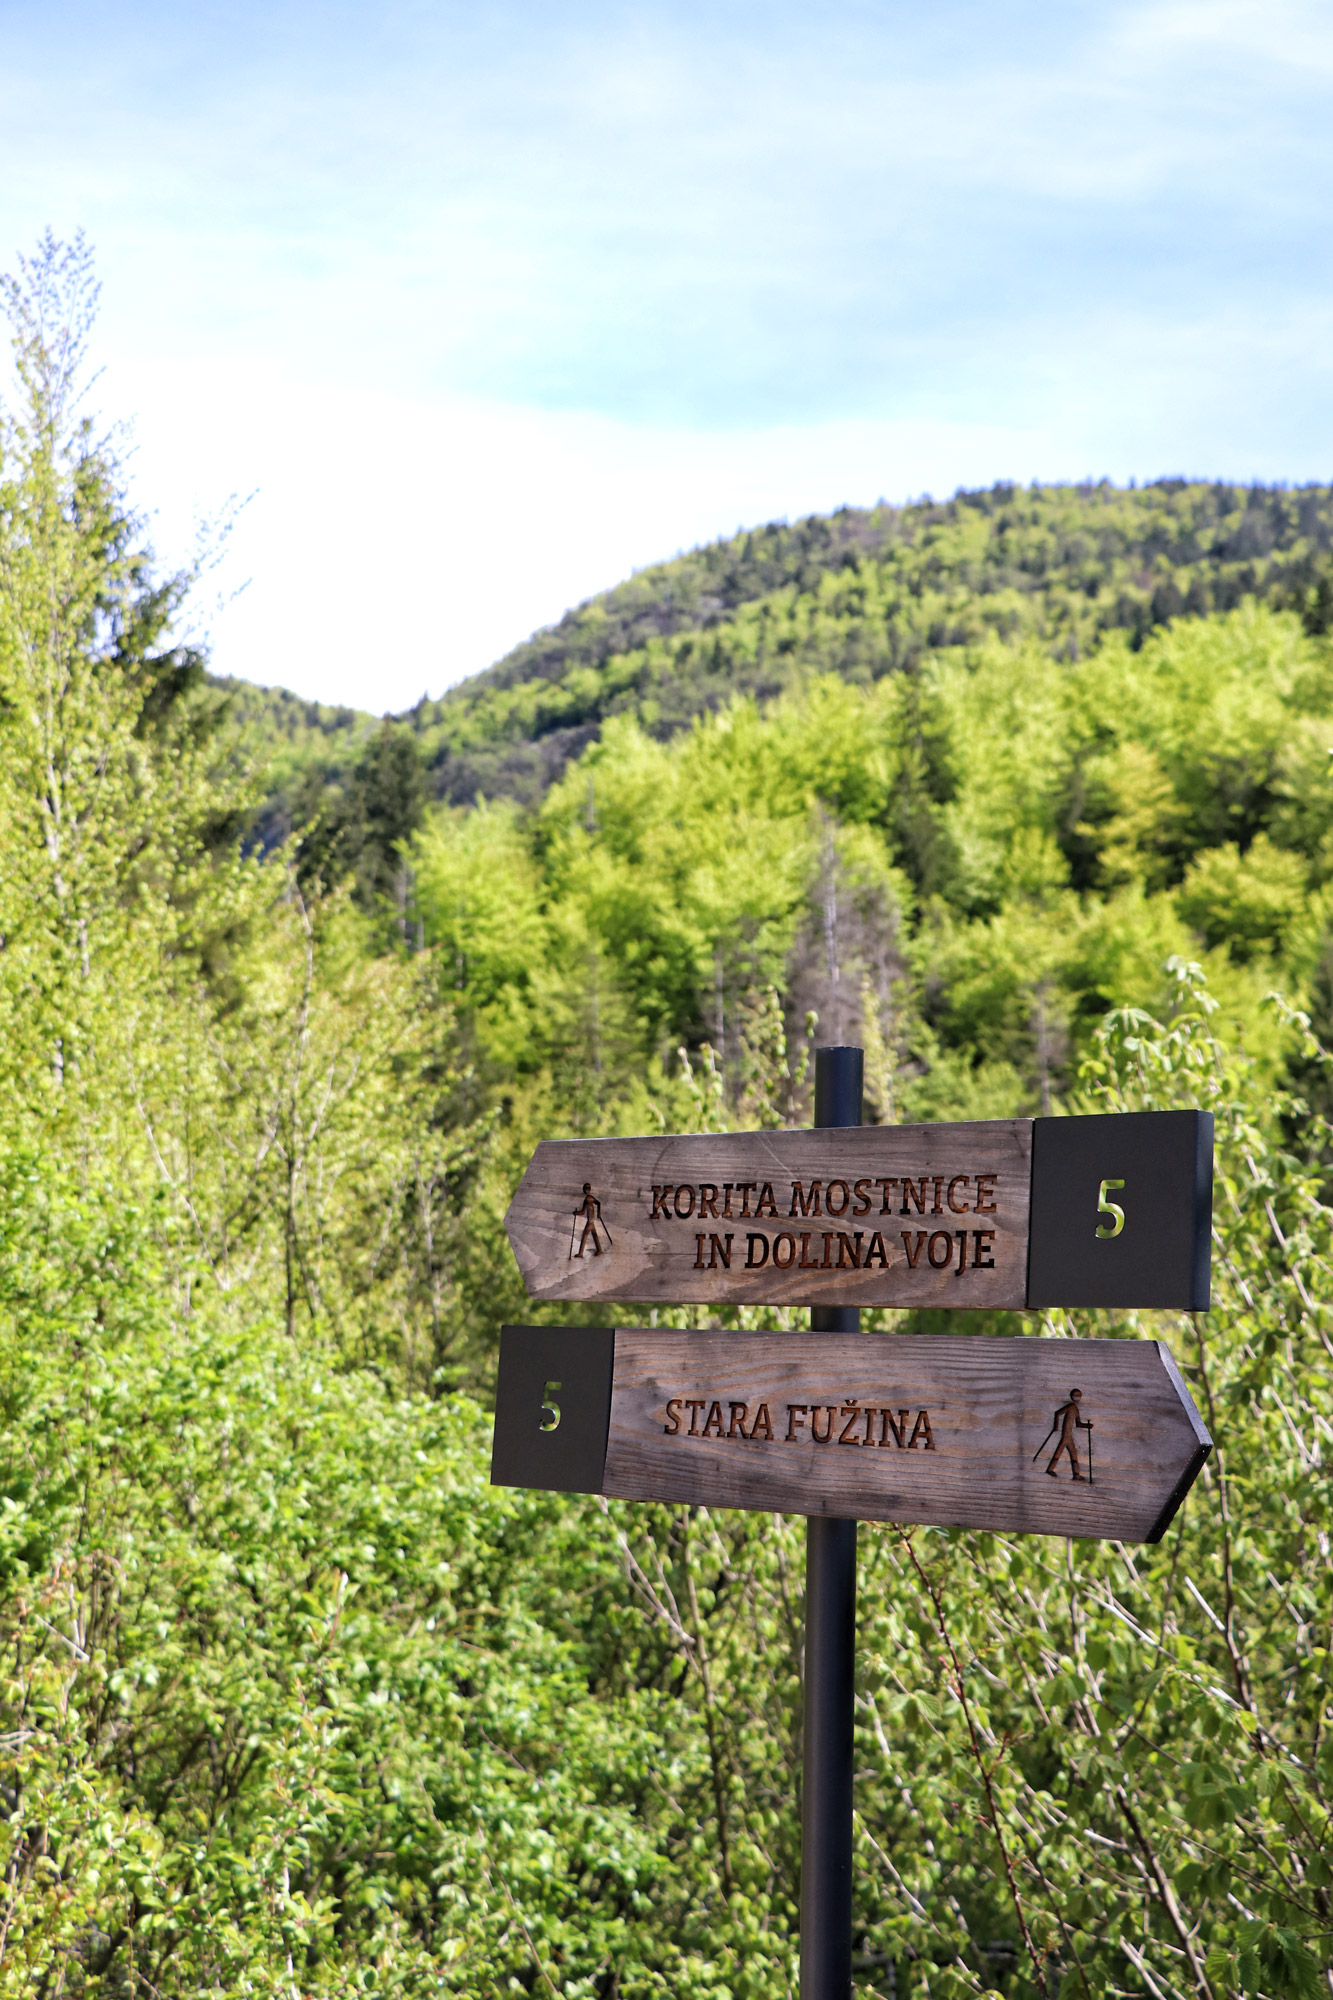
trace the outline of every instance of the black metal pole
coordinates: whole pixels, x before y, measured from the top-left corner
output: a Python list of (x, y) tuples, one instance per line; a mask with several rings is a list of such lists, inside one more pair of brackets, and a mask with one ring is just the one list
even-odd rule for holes
[[(857, 1522), (813, 1516), (807, 1522), (800, 1971), (800, 2000), (849, 2000), (851, 1989), (853, 1739)], [(858, 1047), (824, 1047), (815, 1052), (815, 1127), (858, 1126), (862, 1123), (863, 1051)], [(811, 1309), (812, 1330), (833, 1332), (859, 1331), (859, 1308), (819, 1307)]]

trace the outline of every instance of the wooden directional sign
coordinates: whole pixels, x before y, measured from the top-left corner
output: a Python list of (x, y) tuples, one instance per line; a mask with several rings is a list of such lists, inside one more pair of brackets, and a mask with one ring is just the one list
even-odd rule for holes
[(545, 1142), (538, 1147), (505, 1221), (527, 1290), (536, 1299), (1010, 1308), (1079, 1305), (1208, 1309), (1213, 1120), (1206, 1112), (1182, 1111), (1083, 1117)]
[(1153, 1341), (764, 1333), (590, 1328), (506, 1327), (501, 1343), (492, 1478), (494, 1484), (600, 1493), (627, 1498), (1151, 1543), (1160, 1539), (1213, 1446), (1166, 1346)]

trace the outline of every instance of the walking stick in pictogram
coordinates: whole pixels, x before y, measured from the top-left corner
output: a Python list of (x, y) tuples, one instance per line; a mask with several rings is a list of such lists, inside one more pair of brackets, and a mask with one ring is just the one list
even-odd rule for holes
[[(574, 1211), (571, 1226), (569, 1258), (582, 1258), (590, 1240), (593, 1254), (599, 1256), (603, 1254), (603, 1247), (599, 1239), (599, 1231), (605, 1235), (608, 1249), (613, 1243), (611, 1232), (602, 1217), (600, 1202), (592, 1192), (591, 1184), (585, 1180), (583, 1184), (583, 1200)], [(584, 1224), (576, 1250), (574, 1240), (579, 1231), (580, 1220)]]
[(1031, 1463), (1036, 1463), (1055, 1434), (1058, 1424), (1058, 1419), (1052, 1425), (1041, 1445), (1033, 1455)]

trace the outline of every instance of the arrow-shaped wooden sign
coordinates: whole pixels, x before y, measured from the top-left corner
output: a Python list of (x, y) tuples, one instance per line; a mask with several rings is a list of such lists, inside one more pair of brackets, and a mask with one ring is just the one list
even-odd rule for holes
[(600, 1493), (615, 1497), (1150, 1543), (1160, 1539), (1213, 1446), (1167, 1347), (1154, 1341), (756, 1333), (705, 1330), (506, 1327), (501, 1343), (492, 1474), (495, 1484)]
[(1182, 1111), (1066, 1118), (545, 1142), (538, 1147), (505, 1221), (528, 1293), (538, 1299), (1011, 1308), (1090, 1305), (1208, 1309), (1213, 1120), (1206, 1112)]

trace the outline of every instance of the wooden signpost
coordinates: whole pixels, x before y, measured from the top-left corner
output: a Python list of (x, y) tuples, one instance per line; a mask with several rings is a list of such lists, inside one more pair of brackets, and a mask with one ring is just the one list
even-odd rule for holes
[(890, 1127), (768, 1131), (719, 1135), (545, 1142), (539, 1145), (505, 1220), (528, 1294), (540, 1300), (867, 1305), (967, 1308), (1103, 1305), (1207, 1310), (1209, 1299), (1212, 1115), (1186, 1111)]
[(1159, 1342), (694, 1330), (510, 1327), (502, 1335), (493, 1482), (599, 1493), (614, 1497), (1138, 1542), (1158, 1541), (1209, 1453), (1210, 1441), (1167, 1348)]
[(815, 1130), (542, 1143), (505, 1218), (527, 1291), (537, 1300), (811, 1305), (810, 1333), (515, 1326), (502, 1330), (492, 1471), (493, 1483), (808, 1515), (801, 1912), (801, 2000), (849, 2000), (856, 1523), (858, 1518), (1148, 1542), (1162, 1535), (1213, 1447), (1166, 1346), (1154, 1341), (861, 1334), (860, 1306), (1015, 1309), (1089, 1306), (1207, 1310), (1210, 1296), (1212, 1116), (1193, 1111), (862, 1128), (860, 1049), (817, 1050)]

